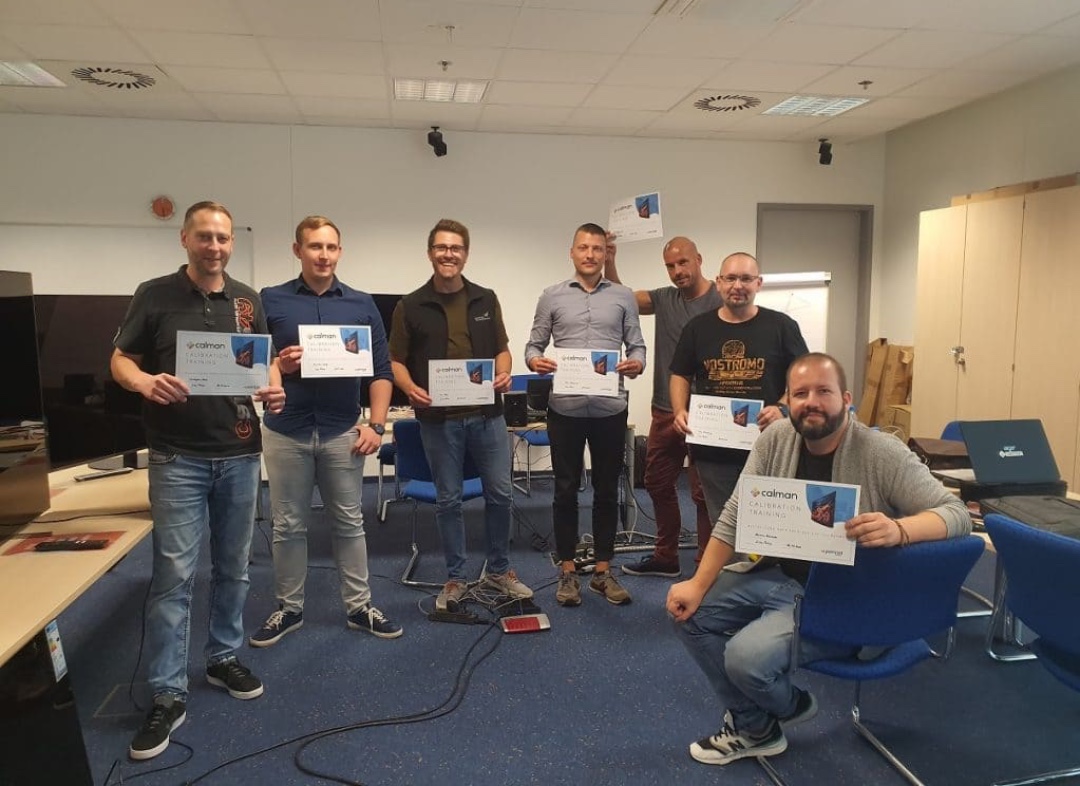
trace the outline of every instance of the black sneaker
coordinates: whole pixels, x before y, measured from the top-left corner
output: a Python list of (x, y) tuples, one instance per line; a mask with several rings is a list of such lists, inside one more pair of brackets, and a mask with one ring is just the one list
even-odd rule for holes
[(369, 604), (347, 617), (347, 624), (350, 629), (366, 631), (380, 638), (389, 639), (400, 637), (403, 633), (403, 628), (389, 619), (379, 609)]
[(135, 736), (129, 748), (129, 757), (134, 760), (145, 760), (153, 758), (165, 751), (169, 745), (171, 732), (177, 729), (186, 719), (185, 702), (169, 693), (157, 696), (142, 726)]
[(303, 612), (288, 612), (280, 609), (271, 614), (267, 620), (249, 639), (249, 645), (262, 648), (271, 646), (279, 641), (284, 635), (299, 628), (303, 625)]
[(624, 574), (639, 576), (658, 576), (675, 578), (681, 576), (681, 570), (678, 562), (670, 563), (660, 562), (652, 554), (628, 565), (624, 564), (621, 568)]
[(768, 730), (759, 737), (739, 732), (728, 723), (715, 735), (701, 739), (691, 744), (689, 750), (692, 758), (701, 763), (717, 765), (724, 765), (742, 758), (777, 755), (787, 749), (787, 741), (778, 722), (772, 721)]
[(207, 681), (213, 686), (225, 688), (232, 697), (244, 700), (253, 699), (262, 695), (264, 691), (261, 681), (256, 677), (234, 657), (208, 665), (206, 671)]
[(778, 719), (781, 725), (786, 728), (808, 721), (815, 717), (818, 712), (818, 705), (816, 699), (809, 691), (796, 688), (798, 696), (796, 707), (790, 715)]

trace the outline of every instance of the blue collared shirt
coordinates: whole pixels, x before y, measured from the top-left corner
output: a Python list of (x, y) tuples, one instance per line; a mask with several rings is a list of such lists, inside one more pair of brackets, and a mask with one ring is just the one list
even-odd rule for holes
[[(627, 359), (640, 361), (644, 371), (646, 350), (640, 326), (636, 299), (631, 289), (602, 277), (593, 292), (587, 292), (579, 281), (572, 278), (545, 289), (539, 299), (525, 356), (527, 366), (532, 358), (542, 356), (550, 340), (555, 347), (621, 350), (625, 343)], [(617, 414), (627, 408), (627, 400), (623, 379), (619, 376), (620, 397), (572, 395), (550, 395), (549, 406), (560, 414), (573, 417), (603, 417)]]
[[(374, 380), (393, 380), (385, 330), (379, 311), (370, 295), (348, 287), (337, 279), (325, 293), (317, 296), (299, 275), (295, 280), (261, 290), (261, 296), (276, 351), (299, 344), (298, 325), (367, 325), (371, 328)], [(337, 436), (356, 426), (360, 413), (360, 378), (303, 378), (297, 373), (283, 376), (286, 398), (285, 409), (279, 414), (266, 414), (264, 420), (267, 427), (286, 436), (304, 436), (317, 428), (320, 439)]]

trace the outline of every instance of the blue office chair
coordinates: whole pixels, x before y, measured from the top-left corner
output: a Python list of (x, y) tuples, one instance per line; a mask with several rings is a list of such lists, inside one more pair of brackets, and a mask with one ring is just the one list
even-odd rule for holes
[[(514, 432), (515, 444), (519, 441), (525, 444), (525, 482), (523, 486), (515, 482), (515, 487), (527, 496), (531, 495), (531, 475), (532, 465), (531, 452), (532, 448), (550, 448), (550, 440), (546, 429), (534, 429), (530, 428)], [(528, 379), (537, 378), (537, 374), (521, 374), (511, 376), (511, 391), (527, 391)]]
[[(397, 446), (393, 443), (383, 443), (377, 453), (378, 468), (377, 483), (377, 515), (380, 522), (385, 522), (388, 505), (401, 499), (401, 487), (396, 465)], [(385, 479), (385, 471), (388, 466), (394, 468), (395, 495), (383, 500), (383, 487)]]
[[(1057, 679), (1074, 690), (1080, 691), (1080, 627), (1077, 623), (1076, 613), (1080, 597), (1080, 540), (1035, 528), (999, 514), (990, 514), (985, 519), (986, 528), (1004, 568), (1005, 602), (1012, 613), (1039, 636), (1029, 645), (1042, 665)], [(1080, 775), (1080, 765), (1070, 769), (1048, 772), (1015, 780), (998, 782), (993, 786), (1022, 786), (1052, 782)]]
[[(407, 481), (401, 491), (401, 498), (412, 501), (412, 522), (411, 556), (401, 578), (401, 583), (408, 586), (419, 587), (442, 588), (443, 582), (433, 582), (419, 581), (412, 578), (419, 559), (419, 547), (417, 541), (418, 502), (435, 505), (437, 497), (436, 490), (431, 471), (425, 455), (418, 421), (414, 419), (397, 421), (394, 425), (394, 440), (397, 447), (396, 470), (399, 477)], [(464, 469), (463, 502), (483, 496), (483, 489), (479, 474), (472, 461), (467, 457)]]
[[(860, 697), (862, 681), (892, 677), (931, 657), (947, 658), (953, 648), (958, 595), (961, 585), (984, 550), (984, 541), (975, 535), (950, 540), (918, 543), (904, 548), (858, 548), (854, 567), (819, 563), (813, 564), (803, 597), (796, 602), (796, 632), (792, 644), (792, 664), (798, 663), (796, 655), (801, 639), (811, 639), (853, 648), (849, 657), (820, 660), (802, 664), (807, 670), (856, 682), (851, 714), (855, 731), (870, 742), (912, 785), (922, 786), (921, 782), (861, 721)], [(932, 649), (926, 638), (947, 633), (946, 648), (941, 654)]]
[(959, 425), (959, 421), (951, 421), (945, 425), (941, 434), (940, 439), (945, 440), (963, 441), (963, 437)]

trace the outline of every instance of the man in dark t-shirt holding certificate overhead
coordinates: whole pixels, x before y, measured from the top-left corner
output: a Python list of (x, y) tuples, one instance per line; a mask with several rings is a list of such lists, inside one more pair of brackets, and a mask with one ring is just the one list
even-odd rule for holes
[[(752, 255), (738, 252), (723, 259), (717, 281), (722, 303), (719, 309), (699, 315), (688, 322), (682, 333), (671, 363), (670, 397), (674, 414), (674, 427), (679, 433), (691, 435), (690, 412), (690, 395), (762, 401), (756, 421), (762, 431), (773, 422), (787, 416), (786, 408), (781, 402), (785, 393), (785, 376), (791, 361), (808, 351), (797, 323), (785, 314), (756, 305), (754, 301), (763, 283), (757, 261)], [(710, 518), (715, 521), (735, 486), (748, 454), (748, 450), (691, 443), (690, 454), (701, 481)]]

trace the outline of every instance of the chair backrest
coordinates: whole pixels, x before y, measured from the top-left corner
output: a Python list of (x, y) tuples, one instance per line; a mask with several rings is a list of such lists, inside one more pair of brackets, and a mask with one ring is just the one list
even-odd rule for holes
[(955, 624), (959, 593), (965, 579), (984, 549), (984, 541), (975, 535), (949, 540), (917, 543), (904, 548), (858, 548), (854, 566), (815, 563), (812, 567), (801, 606), (800, 636), (852, 646), (891, 646), (920, 639), (948, 630)]
[(1041, 637), (1080, 658), (1080, 624), (1077, 620), (1077, 611), (1080, 606), (1080, 540), (1037, 529), (1000, 514), (989, 514), (985, 520), (985, 525), (1004, 568), (1007, 583), (1006, 604), (1014, 614)]
[(511, 376), (511, 385), (510, 390), (523, 392), (527, 391), (528, 385), (528, 380), (538, 378), (538, 374), (517, 374)]
[(963, 437), (959, 425), (959, 421), (951, 421), (944, 426), (941, 434), (940, 439), (944, 440), (963, 441)]
[[(397, 447), (396, 466), (399, 480), (412, 480), (430, 483), (434, 482), (430, 467), (427, 460), (422, 440), (419, 421), (412, 419), (395, 421), (393, 428), (394, 443)], [(479, 477), (479, 472), (471, 456), (466, 452), (463, 479), (471, 479)]]

